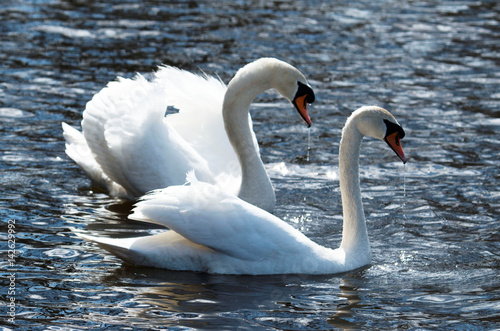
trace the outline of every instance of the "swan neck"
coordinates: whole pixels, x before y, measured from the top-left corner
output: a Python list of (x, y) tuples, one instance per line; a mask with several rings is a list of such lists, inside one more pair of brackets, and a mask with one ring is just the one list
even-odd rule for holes
[(341, 247), (346, 250), (369, 250), (369, 242), (367, 233), (364, 213), (361, 196), (359, 177), (359, 157), (361, 144), (363, 136), (356, 128), (353, 122), (348, 122), (343, 130), (339, 153), (339, 178), (341, 193), (343, 213), (343, 231)]
[(242, 171), (242, 181), (238, 197), (263, 209), (270, 211), (274, 209), (275, 201), (275, 193), (262, 161), (258, 152), (258, 146), (255, 145), (249, 115), (249, 108), (254, 99), (260, 94), (268, 89), (272, 88), (268, 74), (263, 70), (259, 74), (242, 72), (242, 68), (230, 82), (224, 98), (222, 113), (226, 132), (230, 142), (237, 155)]

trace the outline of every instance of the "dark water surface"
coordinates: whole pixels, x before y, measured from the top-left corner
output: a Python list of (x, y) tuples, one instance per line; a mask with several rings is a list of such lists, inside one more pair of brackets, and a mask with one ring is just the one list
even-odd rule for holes
[[(300, 1), (109, 1), (18, 0), (0, 2), (0, 112), (2, 259), (1, 324), (8, 329), (45, 330), (235, 329), (302, 330), (348, 329), (428, 329), (479, 330), (500, 328), (500, 186), (500, 5), (498, 1)], [(295, 65), (308, 77), (318, 96), (310, 111), (313, 123), (308, 151), (308, 133), (290, 105), (273, 93), (262, 95), (253, 110), (255, 129), (262, 147), (262, 155), (277, 190), (278, 204), (277, 214), (323, 245), (338, 247), (342, 228), (337, 172), (339, 134), (349, 112), (363, 105), (378, 105), (389, 109), (408, 132), (403, 144), (410, 161), (404, 167), (384, 144), (368, 139), (363, 144), (361, 165), (363, 198), (373, 253), (373, 265), (360, 271), (335, 276), (221, 276), (130, 267), (100, 249), (75, 237), (73, 230), (86, 230), (96, 234), (122, 236), (158, 231), (126, 219), (131, 206), (96, 191), (80, 169), (65, 155), (61, 121), (78, 127), (86, 101), (117, 75), (131, 77), (134, 72), (149, 72), (162, 63), (219, 75), (226, 83), (240, 66), (261, 56), (275, 56)], [(15, 249), (15, 256), (9, 256), (9, 228)]]

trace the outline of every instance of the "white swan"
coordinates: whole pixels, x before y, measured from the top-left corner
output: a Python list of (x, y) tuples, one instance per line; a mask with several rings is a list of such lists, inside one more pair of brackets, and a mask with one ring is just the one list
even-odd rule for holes
[[(274, 208), (275, 200), (274, 190), (262, 163), (249, 115), (249, 107), (255, 97), (266, 90), (273, 88), (293, 103), (295, 107), (308, 126), (312, 124), (307, 111), (307, 104), (314, 101), (314, 93), (303, 74), (291, 65), (273, 58), (263, 58), (248, 64), (238, 71), (227, 87), (219, 80), (213, 77), (204, 77), (172, 67), (161, 67), (150, 81), (139, 75), (132, 79), (119, 78), (95, 95), (87, 105), (83, 114), (82, 133), (63, 122), (67, 154), (81, 167), (92, 180), (107, 189), (112, 196), (126, 198), (138, 197), (151, 190), (185, 183), (186, 173), (193, 169), (200, 180), (219, 185), (249, 202), (270, 211)], [(167, 108), (170, 104), (181, 111), (165, 116)]]
[(367, 135), (386, 141), (401, 159), (407, 162), (399, 139), (404, 137), (404, 131), (389, 112), (379, 107), (363, 107), (354, 112), (347, 121), (342, 133), (339, 156), (339, 171), (344, 223), (341, 246), (336, 249), (322, 247), (285, 222), (265, 211), (221, 190), (217, 187), (191, 178), (191, 185), (174, 186), (148, 194), (137, 204), (130, 218), (164, 225), (171, 229), (160, 234), (136, 238), (116, 239), (82, 236), (88, 240), (93, 241), (120, 258), (133, 264), (178, 270), (186, 270), (225, 274), (278, 274), (285, 273), (328, 274), (349, 271), (369, 264), (371, 260), (370, 248), (362, 205), (359, 181), (359, 152), (363, 136)]

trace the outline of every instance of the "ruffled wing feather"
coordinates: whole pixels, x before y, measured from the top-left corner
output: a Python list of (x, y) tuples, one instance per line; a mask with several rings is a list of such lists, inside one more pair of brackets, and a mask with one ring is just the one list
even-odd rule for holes
[(150, 190), (171, 185), (182, 184), (186, 173), (189, 169), (196, 169), (201, 177), (210, 181), (211, 177), (206, 162), (189, 144), (177, 134), (176, 130), (164, 122), (164, 117), (168, 102), (168, 97), (162, 87), (157, 84), (149, 82), (141, 75), (137, 75), (134, 79), (121, 79), (110, 83), (87, 104), (82, 125), (84, 136), (97, 162), (112, 180), (119, 183), (134, 195), (138, 196)]
[(201, 245), (235, 258), (249, 260), (259, 260), (281, 255), (298, 253), (310, 245), (310, 240), (297, 230), (273, 215), (234, 196), (226, 193), (216, 186), (193, 180), (189, 185), (171, 187), (153, 192), (145, 196), (136, 206), (130, 218), (164, 225), (196, 244)]

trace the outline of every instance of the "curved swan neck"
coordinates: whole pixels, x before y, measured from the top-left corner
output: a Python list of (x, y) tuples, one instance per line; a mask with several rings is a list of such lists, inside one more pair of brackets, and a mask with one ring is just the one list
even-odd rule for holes
[(361, 144), (363, 136), (356, 127), (354, 121), (348, 121), (343, 130), (339, 153), (339, 179), (341, 192), (343, 212), (343, 230), (341, 247), (345, 250), (369, 250), (369, 241), (367, 233), (364, 213), (361, 196), (359, 177), (359, 156)]
[(263, 92), (273, 87), (271, 81), (271, 71), (260, 68), (252, 63), (239, 70), (235, 76), (230, 82), (224, 98), (222, 113), (226, 132), (231, 143), (237, 155), (240, 164), (242, 168), (242, 182), (239, 194), (240, 198), (270, 212), (274, 208), (275, 202), (275, 193), (260, 156), (255, 147), (251, 130), (249, 115), (249, 108), (254, 99)]

